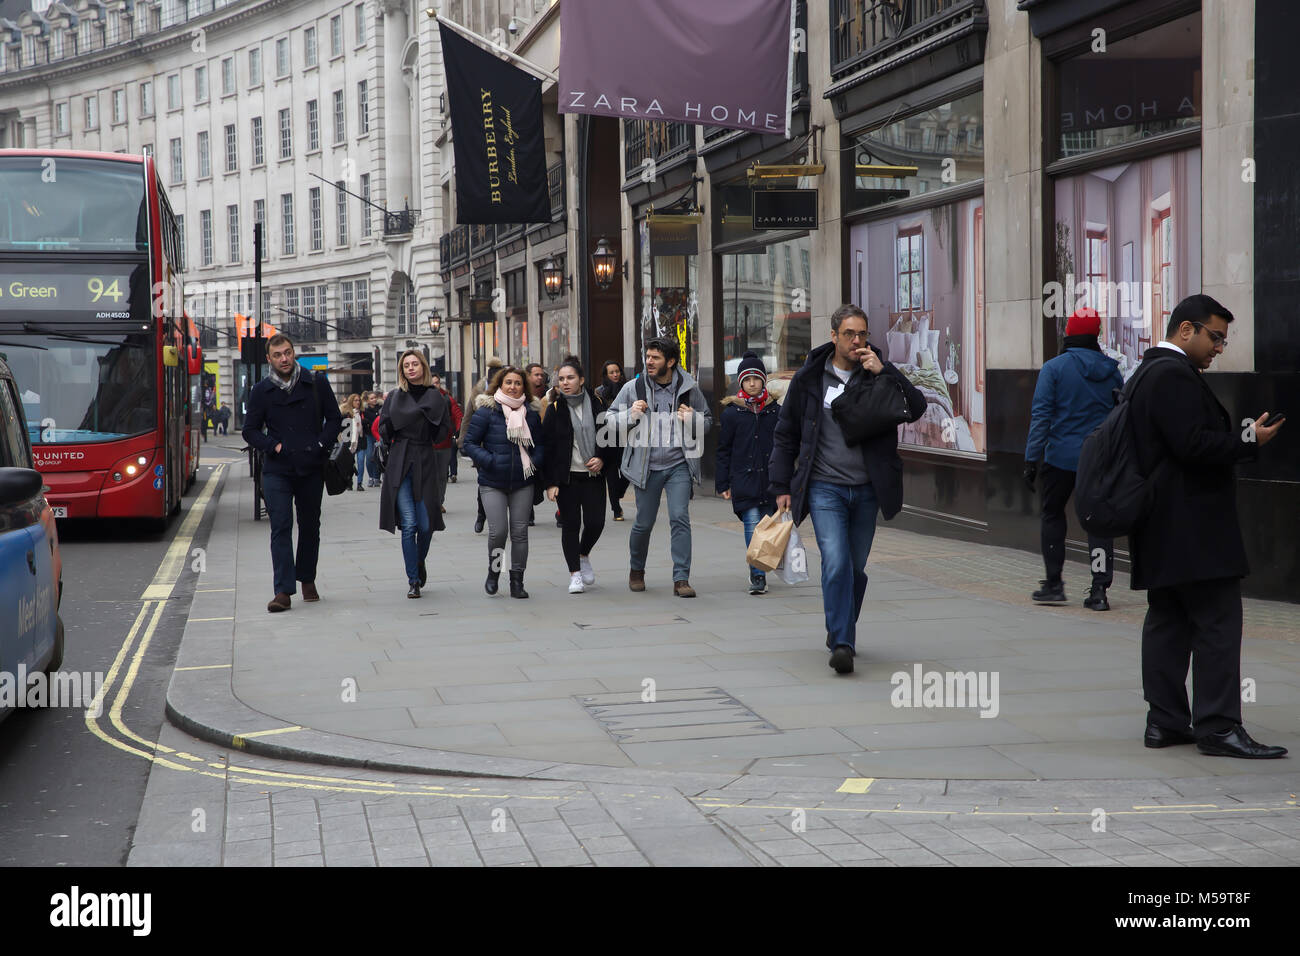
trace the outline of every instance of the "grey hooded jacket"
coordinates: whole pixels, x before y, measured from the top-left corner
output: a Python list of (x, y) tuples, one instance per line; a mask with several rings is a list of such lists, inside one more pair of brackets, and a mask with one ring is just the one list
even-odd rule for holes
[[(604, 426), (597, 436), (598, 444), (603, 446), (614, 441), (623, 446), (621, 474), (638, 488), (645, 488), (648, 479), (650, 458), (651, 420), (652, 410), (635, 421), (630, 408), (638, 401), (639, 376), (624, 384), (607, 411)], [(679, 367), (674, 367), (674, 409), (684, 403), (690, 405), (695, 414), (686, 422), (679, 421), (674, 410), (672, 416), (671, 431), (672, 441), (683, 450), (693, 482), (698, 484), (701, 479), (700, 461), (703, 454), (705, 436), (712, 424), (711, 410), (695, 379)]]

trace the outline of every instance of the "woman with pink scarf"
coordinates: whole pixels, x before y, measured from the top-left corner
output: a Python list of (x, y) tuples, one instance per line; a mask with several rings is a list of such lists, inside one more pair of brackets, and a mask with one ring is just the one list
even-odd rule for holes
[(523, 583), (528, 551), (528, 521), (533, 502), (535, 482), (543, 460), (542, 431), (536, 401), (529, 400), (523, 371), (508, 365), (498, 371), (485, 394), (476, 398), (474, 411), (464, 436), (463, 449), (476, 465), (482, 501), (488, 524), (489, 567), (485, 587), (486, 594), (496, 595), (507, 533), (511, 540), (510, 593), (512, 598), (528, 598)]

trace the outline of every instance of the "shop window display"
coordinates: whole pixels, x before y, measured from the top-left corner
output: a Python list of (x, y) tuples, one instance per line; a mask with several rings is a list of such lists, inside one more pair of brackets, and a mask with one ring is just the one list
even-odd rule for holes
[(768, 370), (770, 383), (791, 378), (805, 362), (812, 347), (810, 285), (810, 237), (802, 236), (752, 252), (721, 256), (723, 345), (724, 369), (729, 390), (739, 385), (735, 378), (742, 355), (750, 349), (758, 354)]
[(1103, 318), (1100, 340), (1103, 350), (1118, 360), (1125, 378), (1132, 373), (1146, 349), (1161, 339), (1172, 307), (1185, 296), (1200, 290), (1201, 155), (1195, 148), (1136, 162), (1118, 164), (1055, 181), (1055, 282), (1047, 283), (1043, 309), (1056, 319), (1058, 343), (1063, 342), (1065, 318), (1076, 308), (1087, 305), (1096, 309)]
[(899, 443), (937, 449), (978, 454), (986, 453), (984, 313), (984, 202), (981, 197), (853, 227), (850, 236), (851, 287), (854, 301), (868, 313), (871, 340), (927, 398), (927, 410), (919, 421), (899, 426)]

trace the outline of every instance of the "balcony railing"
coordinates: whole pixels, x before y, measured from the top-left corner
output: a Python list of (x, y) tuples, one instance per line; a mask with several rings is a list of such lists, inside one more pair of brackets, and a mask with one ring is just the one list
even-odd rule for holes
[(419, 210), (403, 209), (404, 210), (389, 211), (384, 214), (384, 237), (389, 237), (410, 234), (418, 221)]
[(365, 313), (345, 316), (337, 322), (338, 335), (339, 339), (352, 341), (357, 340), (368, 339), (372, 337), (372, 324), (371, 317)]
[(833, 76), (839, 76), (856, 66), (862, 60), (867, 59), (907, 35), (923, 33), (943, 25), (945, 20), (954, 13), (983, 6), (980, 0), (831, 0), (831, 71)]
[(647, 158), (658, 164), (688, 153), (695, 145), (694, 125), (685, 123), (638, 120), (624, 120), (625, 151), (625, 179), (632, 179), (638, 174)]
[(324, 322), (317, 320), (313, 320), (289, 318), (282, 318), (274, 324), (278, 331), (288, 335), (296, 344), (303, 343), (324, 343), (327, 339), (327, 328)]

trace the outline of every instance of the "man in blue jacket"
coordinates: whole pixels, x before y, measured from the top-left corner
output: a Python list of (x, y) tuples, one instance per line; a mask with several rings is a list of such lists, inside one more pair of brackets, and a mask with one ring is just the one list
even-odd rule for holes
[[(269, 613), (289, 610), (297, 581), (301, 581), (304, 601), (319, 601), (315, 580), (319, 553), (321, 504), (324, 485), (322, 468), (341, 430), (341, 417), (337, 401), (325, 376), (306, 372), (295, 358), (293, 344), (287, 335), (276, 334), (267, 341), (270, 375), (252, 387), (242, 435), (247, 443), (263, 453), (263, 494), (270, 520), (275, 596), (268, 604)], [(296, 508), (300, 530), (296, 558), (293, 545), (293, 516)]]
[[(1044, 364), (1037, 381), (1031, 411), (1031, 422), (1025, 453), (1024, 481), (1032, 493), (1038, 476), (1042, 476), (1041, 544), (1047, 577), (1031, 596), (1036, 603), (1063, 604), (1067, 602), (1062, 579), (1067, 525), (1065, 507), (1074, 489), (1081, 447), (1085, 438), (1102, 422), (1114, 406), (1114, 390), (1124, 386), (1117, 362), (1102, 353), (1099, 346), (1100, 319), (1096, 310), (1081, 307), (1067, 321), (1064, 352)], [(1113, 582), (1113, 539), (1087, 536), (1093, 585), (1083, 606), (1096, 611), (1110, 610), (1106, 592)]]

